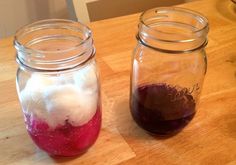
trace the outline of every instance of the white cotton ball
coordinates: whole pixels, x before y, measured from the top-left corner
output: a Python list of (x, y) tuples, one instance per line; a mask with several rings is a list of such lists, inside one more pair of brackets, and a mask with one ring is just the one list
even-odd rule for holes
[(33, 111), (35, 114), (39, 114), (40, 112), (44, 107), (44, 101), (43, 103), (42, 95), (40, 91), (35, 91), (37, 90), (30, 92), (30, 90), (26, 89), (24, 89), (20, 94), (20, 98), (23, 109), (24, 112), (27, 113), (31, 113)]
[(45, 87), (55, 84), (56, 80), (54, 77), (51, 77), (43, 75), (37, 74), (33, 74), (29, 80), (28, 81), (25, 88), (32, 90), (37, 90), (35, 91), (39, 90), (38, 91), (45, 89)]
[(44, 99), (46, 104), (46, 108), (48, 113), (48, 117), (51, 117), (51, 120), (48, 119), (50, 125), (55, 126), (58, 124), (64, 124), (65, 120), (67, 120), (71, 123), (77, 125), (82, 125), (86, 123), (95, 115), (97, 107), (97, 96), (93, 95), (90, 96), (86, 95), (81, 91), (73, 85), (62, 85), (58, 86), (54, 86), (49, 89), (48, 89), (46, 93), (44, 93)]
[(71, 124), (77, 126), (82, 125), (87, 123), (95, 114), (97, 109), (98, 91), (97, 77), (95, 64), (93, 61), (91, 64), (86, 66), (75, 73), (70, 73), (62, 76), (54, 77), (46, 76), (38, 74), (33, 74), (27, 83), (25, 87), (20, 93), (20, 99), (25, 113), (32, 113), (39, 118), (47, 122), (51, 127), (55, 127), (59, 125), (63, 125), (67, 119)]
[(73, 78), (74, 74), (72, 73), (65, 73), (67, 74), (63, 74), (63, 75), (58, 77), (57, 80), (58, 80), (57, 83), (59, 85), (74, 84), (74, 82)]
[[(77, 125), (82, 125), (88, 122), (95, 114), (97, 109), (98, 103), (98, 93), (96, 92), (89, 94), (86, 92), (82, 91), (81, 90), (79, 99), (80, 109), (76, 110), (73, 115), (71, 115), (69, 120), (73, 122), (79, 124)], [(78, 121), (78, 117), (76, 116), (80, 116)]]
[(43, 115), (44, 107), (45, 107), (43, 98), (42, 97), (43, 90), (48, 86), (52, 85), (54, 82), (55, 81), (48, 77), (44, 77), (37, 74), (33, 74), (31, 78), (28, 81), (24, 89), (20, 92), (19, 97), (21, 101), (22, 106), (25, 113), (30, 113), (33, 111), (35, 115), (39, 116), (38, 117)]
[(96, 66), (95, 62), (90, 63), (92, 64), (85, 66), (87, 67), (81, 68), (81, 70), (79, 72), (74, 75), (74, 78), (75, 84), (85, 92), (92, 94), (92, 93), (97, 92), (98, 88), (98, 80), (96, 70)]

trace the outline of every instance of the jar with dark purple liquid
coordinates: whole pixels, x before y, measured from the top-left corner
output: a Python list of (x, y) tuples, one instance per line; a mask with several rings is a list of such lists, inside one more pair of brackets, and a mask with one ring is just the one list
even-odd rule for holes
[(206, 18), (200, 14), (196, 12), (181, 8), (165, 7), (148, 10), (140, 16), (139, 31), (136, 38), (138, 42), (133, 55), (132, 64), (131, 80), (130, 105), (131, 113), (134, 120), (139, 126), (152, 134), (159, 135), (172, 135), (177, 133), (183, 129), (195, 116), (202, 86), (207, 67), (206, 53), (204, 48), (207, 44), (208, 22)]

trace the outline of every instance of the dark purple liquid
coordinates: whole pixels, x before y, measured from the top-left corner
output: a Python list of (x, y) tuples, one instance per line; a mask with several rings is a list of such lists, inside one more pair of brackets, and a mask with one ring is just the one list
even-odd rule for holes
[(194, 116), (195, 112), (195, 101), (190, 93), (186, 88), (181, 88), (183, 89), (172, 87), (166, 84), (152, 84), (150, 85), (140, 86), (135, 90), (131, 99), (131, 113), (134, 119), (140, 127), (152, 133), (162, 135), (167, 135), (174, 134), (178, 132), (188, 124)]

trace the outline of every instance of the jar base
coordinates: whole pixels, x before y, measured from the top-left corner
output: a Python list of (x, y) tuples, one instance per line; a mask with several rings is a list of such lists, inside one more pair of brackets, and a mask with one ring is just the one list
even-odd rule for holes
[(150, 126), (149, 124), (144, 123), (140, 123), (139, 119), (135, 118), (134, 115), (132, 115), (135, 122), (143, 129), (149, 134), (155, 137), (166, 138), (171, 137), (177, 134), (183, 130), (189, 123), (192, 120), (195, 115), (195, 113), (191, 115), (180, 119), (169, 121), (156, 121), (155, 125)]

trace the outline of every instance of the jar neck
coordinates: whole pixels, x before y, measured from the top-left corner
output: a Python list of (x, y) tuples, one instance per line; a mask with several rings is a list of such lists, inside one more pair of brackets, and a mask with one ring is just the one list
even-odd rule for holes
[(16, 55), (16, 59), (19, 64), (23, 67), (33, 69), (45, 71), (53, 71), (64, 70), (68, 69), (73, 68), (84, 63), (89, 59), (93, 57), (95, 53), (95, 49), (93, 45), (93, 41), (91, 31), (88, 27), (78, 22), (68, 20), (58, 19), (50, 19), (36, 22), (19, 29), (16, 33), (14, 41), (14, 45), (17, 51)]
[(180, 8), (172, 7), (162, 7), (158, 8), (152, 9), (143, 13), (140, 18), (139, 31), (137, 37), (140, 43), (146, 46), (159, 51), (163, 51), (169, 53), (181, 53), (193, 51), (200, 49), (206, 46), (207, 42), (207, 34), (209, 30), (208, 26), (208, 22), (206, 18), (202, 16), (198, 13), (190, 10)]

